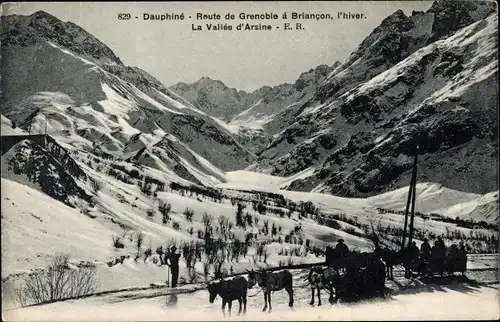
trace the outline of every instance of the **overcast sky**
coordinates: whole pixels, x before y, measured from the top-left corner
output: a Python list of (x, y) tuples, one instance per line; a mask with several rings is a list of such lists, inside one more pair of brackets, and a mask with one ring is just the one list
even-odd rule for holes
[[(3, 6), (3, 14), (18, 14), (29, 15), (41, 9), (64, 21), (70, 21), (82, 27), (110, 47), (125, 64), (142, 68), (169, 86), (179, 82), (193, 82), (204, 76), (223, 81), (227, 86), (248, 91), (252, 91), (264, 85), (274, 86), (286, 82), (294, 82), (301, 73), (322, 64), (332, 65), (337, 60), (342, 62), (383, 19), (400, 8), (409, 16), (413, 10), (426, 10), (432, 5), (432, 1), (356, 1), (304, 2), (224, 2), (102, 3), (11, 3)], [(237, 31), (221, 32), (205, 31), (199, 32), (191, 30), (191, 23), (203, 25), (207, 23), (223, 23), (227, 21), (199, 21), (195, 19), (197, 13), (217, 13), (223, 16), (227, 13), (234, 13), (237, 18), (231, 23), (234, 27), (241, 22), (237, 15), (241, 13), (275, 13), (281, 16), (279, 20), (245, 20), (250, 24), (263, 23), (273, 25), (272, 31)], [(290, 17), (291, 12), (320, 13), (330, 13), (336, 17), (339, 11), (365, 14), (366, 19), (356, 20), (301, 20), (304, 30), (284, 31), (281, 15), (286, 11)], [(143, 21), (143, 13), (184, 13), (187, 19), (180, 21)], [(118, 13), (131, 13), (132, 20), (118, 20)]]

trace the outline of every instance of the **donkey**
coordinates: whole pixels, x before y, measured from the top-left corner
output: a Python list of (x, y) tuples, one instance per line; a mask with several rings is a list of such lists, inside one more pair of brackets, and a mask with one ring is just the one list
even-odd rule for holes
[(320, 289), (323, 288), (327, 289), (330, 293), (329, 302), (333, 303), (334, 299), (333, 296), (334, 290), (333, 286), (333, 282), (337, 274), (336, 270), (330, 267), (323, 267), (317, 266), (310, 269), (308, 277), (308, 281), (310, 285), (311, 289), (311, 298), (310, 305), (314, 305), (314, 294), (315, 289), (317, 290), (318, 306), (322, 306), (321, 300)]
[(289, 296), (289, 307), (293, 307), (293, 285), (292, 274), (288, 270), (284, 270), (276, 273), (264, 271), (257, 271), (257, 272), (252, 269), (251, 271), (247, 270), (248, 274), (248, 288), (252, 288), (256, 283), (260, 286), (264, 292), (264, 297), (265, 305), (262, 311), (265, 312), (267, 309), (269, 303), (269, 308), (268, 312), (270, 313), (272, 309), (271, 298), (271, 292), (272, 292), (284, 289), (286, 290)]
[(242, 302), (243, 304), (243, 314), (247, 313), (246, 312), (247, 298), (247, 280), (243, 277), (239, 276), (231, 280), (221, 280), (220, 282), (208, 283), (209, 302), (213, 304), (218, 294), (222, 299), (222, 311), (225, 317), (225, 310), (226, 302), (228, 305), (228, 310), (229, 316), (231, 316), (232, 300), (238, 300), (239, 304), (239, 308), (238, 315), (240, 315), (242, 311)]

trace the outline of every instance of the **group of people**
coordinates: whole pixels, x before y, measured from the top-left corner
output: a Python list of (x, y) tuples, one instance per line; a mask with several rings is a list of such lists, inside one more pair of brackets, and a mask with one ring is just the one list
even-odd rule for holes
[[(412, 242), (412, 244), (409, 248), (410, 253), (413, 258), (421, 258), (425, 260), (429, 259), (431, 256), (438, 258), (444, 258), (447, 254), (447, 248), (441, 236), (439, 236), (432, 247), (431, 247), (427, 238), (424, 239), (422, 245), (421, 243), (420, 249), (416, 246), (416, 242)], [(461, 241), (458, 248), (453, 244), (448, 250), (450, 252), (460, 251), (461, 252), (466, 253), (465, 244)]]
[(445, 269), (447, 259), (452, 259), (452, 261), (462, 257), (466, 256), (466, 249), (464, 243), (461, 241), (458, 246), (454, 244), (449, 247), (446, 246), (441, 236), (439, 236), (432, 247), (431, 247), (427, 238), (424, 239), (419, 249), (413, 241), (409, 248), (409, 254), (412, 260), (417, 262), (419, 265), (419, 269), (421, 273), (425, 272), (428, 265), (432, 265), (438, 272), (442, 273)]

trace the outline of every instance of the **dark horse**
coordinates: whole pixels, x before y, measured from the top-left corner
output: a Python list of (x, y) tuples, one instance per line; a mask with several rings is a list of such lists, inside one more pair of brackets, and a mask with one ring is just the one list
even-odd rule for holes
[(231, 315), (232, 300), (238, 300), (239, 304), (239, 308), (238, 315), (240, 315), (242, 311), (242, 302), (244, 307), (243, 310), (243, 314), (247, 313), (246, 312), (247, 296), (247, 280), (243, 277), (239, 276), (231, 280), (221, 280), (220, 282), (210, 283), (208, 284), (209, 298), (209, 302), (213, 304), (218, 294), (222, 299), (222, 311), (225, 317), (225, 306), (227, 302), (229, 315)]
[(289, 307), (293, 307), (293, 285), (292, 274), (288, 270), (284, 270), (276, 273), (264, 271), (255, 271), (252, 269), (251, 271), (247, 270), (249, 274), (248, 277), (248, 288), (252, 288), (257, 283), (262, 289), (264, 293), (264, 297), (265, 305), (262, 311), (265, 312), (267, 308), (269, 302), (269, 313), (272, 309), (271, 300), (271, 292), (280, 290), (285, 289), (289, 295)]
[(317, 292), (318, 302), (318, 306), (322, 306), (320, 292), (321, 288), (327, 289), (330, 293), (329, 302), (333, 304), (333, 295), (334, 291), (333, 286), (333, 282), (336, 275), (338, 275), (334, 269), (330, 267), (323, 267), (317, 266), (310, 269), (308, 277), (308, 281), (310, 285), (311, 289), (311, 298), (310, 305), (314, 305), (314, 297), (315, 289)]

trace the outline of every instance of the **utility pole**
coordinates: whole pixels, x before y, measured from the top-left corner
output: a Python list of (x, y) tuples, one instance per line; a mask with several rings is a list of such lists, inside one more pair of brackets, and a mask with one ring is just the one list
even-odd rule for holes
[(416, 177), (418, 157), (418, 145), (417, 145), (412, 171), (411, 179), (410, 180), (410, 184), (407, 201), (405, 212), (405, 217), (403, 233), (401, 245), (401, 249), (405, 249), (405, 241), (407, 232), (408, 222), (408, 218), (410, 207), (410, 203), (412, 206), (410, 224), (410, 231), (409, 244), (410, 246), (412, 241), (413, 227), (414, 200), (416, 195)]
[(47, 148), (47, 129), (48, 117), (46, 113), (44, 114), (45, 116), (45, 128), (44, 143), (44, 148)]
[(412, 179), (414, 188), (413, 189), (412, 200), (411, 211), (411, 215), (409, 231), (409, 246), (411, 246), (413, 238), (414, 226), (415, 207), (416, 195), (416, 178), (417, 170), (418, 154), (419, 146), (417, 145), (415, 153), (414, 166), (413, 175)]

